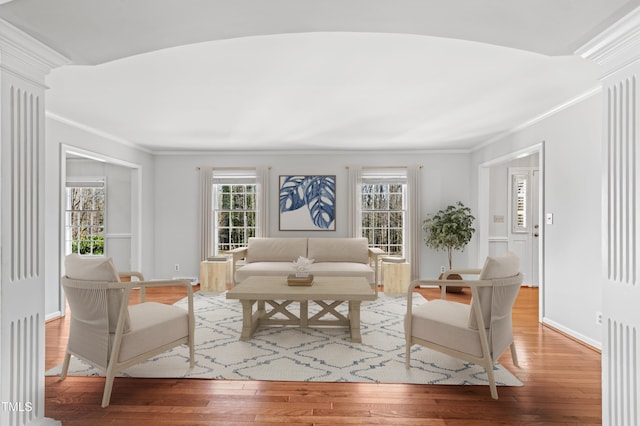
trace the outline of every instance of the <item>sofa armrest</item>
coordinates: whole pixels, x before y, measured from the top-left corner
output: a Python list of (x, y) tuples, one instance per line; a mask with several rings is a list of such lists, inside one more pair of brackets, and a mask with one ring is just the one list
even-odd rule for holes
[(248, 253), (248, 247), (239, 247), (228, 252), (232, 255), (232, 265), (231, 270), (232, 278), (232, 282), (235, 286), (236, 283), (235, 276), (235, 270), (236, 272), (238, 262), (246, 258)]
[(243, 259), (247, 257), (248, 251), (248, 247), (238, 247), (240, 248), (233, 249), (228, 252), (232, 255), (234, 263), (235, 262)]
[(379, 283), (379, 263), (382, 257), (382, 256), (386, 254), (382, 249), (369, 247), (368, 250), (369, 255), (370, 263), (373, 262), (374, 268), (374, 283), (376, 287), (376, 294), (377, 292), (377, 287)]

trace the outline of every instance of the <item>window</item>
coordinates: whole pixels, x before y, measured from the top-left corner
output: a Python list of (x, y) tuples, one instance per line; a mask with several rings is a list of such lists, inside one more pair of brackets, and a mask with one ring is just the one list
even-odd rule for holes
[(529, 222), (530, 217), (529, 206), (529, 171), (524, 169), (510, 168), (509, 172), (511, 179), (510, 185), (511, 187), (510, 197), (511, 211), (511, 216), (510, 220), (512, 233), (528, 233), (530, 225)]
[(216, 254), (227, 252), (235, 248), (247, 245), (248, 238), (256, 236), (256, 184), (238, 183), (214, 183), (213, 188), (214, 212), (214, 241)]
[(246, 246), (249, 238), (257, 235), (259, 211), (258, 207), (259, 187), (257, 180), (257, 173), (255, 169), (213, 169), (212, 173), (211, 214), (211, 236), (208, 250), (209, 254), (217, 255), (226, 253), (235, 248)]
[(363, 172), (360, 194), (361, 192), (361, 228), (362, 236), (368, 238), (369, 246), (379, 248), (391, 255), (405, 256), (405, 229), (407, 209), (407, 187), (406, 176), (395, 173), (386, 172), (381, 173), (372, 171)]
[(514, 222), (517, 229), (527, 229), (527, 202), (526, 198), (527, 182), (526, 178), (519, 176), (514, 176)]
[(270, 167), (243, 168), (231, 167), (214, 168), (210, 167), (199, 167), (199, 188), (201, 208), (200, 221), (201, 240), (200, 249), (201, 260), (206, 260), (214, 256), (223, 255), (235, 248), (246, 246), (250, 237), (264, 237), (268, 226), (268, 209), (266, 205)]
[(71, 180), (66, 183), (65, 239), (66, 254), (75, 253), (86, 256), (105, 256), (104, 236), (105, 224), (105, 182), (103, 178), (94, 180)]

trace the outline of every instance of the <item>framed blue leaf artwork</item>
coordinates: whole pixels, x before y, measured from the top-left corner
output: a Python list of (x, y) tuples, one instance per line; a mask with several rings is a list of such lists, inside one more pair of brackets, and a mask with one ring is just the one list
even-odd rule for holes
[(279, 218), (280, 230), (305, 230), (335, 231), (335, 218), (336, 210), (335, 201), (336, 175), (285, 175), (280, 177), (279, 188)]

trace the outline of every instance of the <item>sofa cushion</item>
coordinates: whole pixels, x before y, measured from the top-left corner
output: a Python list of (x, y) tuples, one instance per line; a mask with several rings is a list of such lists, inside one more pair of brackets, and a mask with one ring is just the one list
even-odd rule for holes
[(354, 277), (364, 277), (370, 283), (374, 283), (374, 270), (367, 264), (352, 262), (314, 262), (310, 268), (310, 273), (316, 276), (331, 276)]
[[(83, 257), (75, 253), (65, 256), (64, 267), (65, 265), (65, 275), (70, 279), (81, 281), (119, 282), (119, 276), (111, 257)], [(109, 329), (109, 333), (115, 333), (121, 304), (123, 299), (124, 289), (112, 289), (107, 291), (107, 302)], [(124, 331), (126, 332), (130, 328), (128, 314), (125, 318)]]
[(258, 262), (292, 262), (298, 259), (299, 256), (307, 257), (307, 238), (263, 238), (251, 237), (248, 242), (248, 248), (246, 261), (249, 263)]
[(240, 282), (249, 277), (254, 276), (286, 276), (290, 274), (295, 274), (295, 267), (293, 262), (251, 262), (237, 269), (235, 273), (235, 281)]
[(316, 262), (352, 262), (368, 264), (369, 260), (368, 255), (368, 242), (366, 238), (309, 238), (308, 243), (308, 258), (312, 259)]
[[(374, 278), (374, 273), (372, 269), (369, 265), (352, 262), (318, 262), (311, 265), (309, 272), (315, 276), (334, 276), (357, 277), (363, 277), (373, 284)], [(252, 262), (240, 267), (235, 273), (235, 281), (240, 282), (249, 277), (254, 276), (286, 276), (290, 274), (295, 274), (295, 268), (293, 262)]]

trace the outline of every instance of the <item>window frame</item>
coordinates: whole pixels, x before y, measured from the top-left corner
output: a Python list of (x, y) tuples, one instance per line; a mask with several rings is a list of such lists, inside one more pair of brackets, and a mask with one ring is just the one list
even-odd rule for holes
[[(388, 254), (402, 257), (406, 257), (407, 251), (408, 181), (406, 177), (396, 174), (380, 175), (371, 174), (363, 175), (359, 184), (359, 217), (360, 235), (368, 239), (368, 245), (372, 248), (379, 248)], [(365, 196), (370, 195), (380, 195), (384, 198), (386, 193), (387, 200), (375, 200), (371, 203), (366, 203)], [(400, 208), (392, 208), (392, 198), (400, 196), (400, 201), (394, 205), (400, 205)], [(401, 222), (400, 226), (393, 226), (393, 215)], [(376, 226), (385, 215), (386, 217), (385, 224)], [(370, 217), (369, 226), (365, 226), (366, 215)], [(393, 236), (393, 230), (399, 231), (399, 236)], [(365, 190), (365, 186), (371, 186), (371, 191)], [(376, 234), (380, 234), (380, 240), (376, 241)], [(371, 221), (375, 222), (371, 227)], [(397, 189), (393, 189), (394, 185)]]
[[(246, 177), (236, 178), (230, 177), (225, 179), (228, 182), (218, 182), (214, 179), (212, 183), (212, 207), (211, 211), (212, 225), (212, 243), (211, 252), (215, 255), (224, 254), (235, 248), (246, 246), (249, 237), (256, 236), (258, 225), (258, 182), (248, 183)], [(242, 208), (225, 208), (220, 206), (220, 199), (225, 195), (229, 195), (231, 204), (235, 195), (243, 195), (244, 202)], [(241, 229), (244, 236), (243, 241), (231, 241), (231, 236), (234, 229)], [(231, 216), (235, 213), (241, 213), (243, 225), (234, 227), (231, 223), (232, 221)], [(229, 224), (225, 227), (220, 226), (219, 217), (221, 213), (225, 213), (229, 215)], [(229, 229), (229, 240), (225, 243), (220, 241), (220, 229)], [(253, 196), (253, 209), (248, 208), (248, 201), (247, 196)], [(253, 213), (253, 226), (248, 225), (250, 213)], [(245, 190), (241, 192), (234, 192), (232, 187), (241, 187)], [(230, 187), (231, 192), (222, 192), (223, 187)], [(224, 243), (229, 247), (225, 249), (221, 247)], [(253, 187), (252, 193), (246, 189)]]
[(530, 189), (531, 179), (531, 173), (528, 169), (518, 168), (510, 168), (508, 172), (509, 174), (509, 217), (511, 234), (523, 234), (531, 231), (531, 223), (530, 225), (531, 215), (530, 207), (531, 199)]
[[(107, 257), (107, 240), (106, 236), (107, 220), (107, 188), (106, 177), (102, 176), (98, 177), (83, 177), (68, 177), (65, 183), (65, 191), (64, 232), (65, 254), (77, 253), (82, 256), (91, 257)], [(95, 200), (91, 209), (73, 209), (72, 190), (80, 188), (84, 189), (88, 188), (94, 190), (101, 189), (102, 195), (102, 209), (95, 209)], [(88, 240), (80, 238), (76, 241), (73, 235), (73, 229), (84, 229), (90, 229)], [(77, 223), (73, 225), (72, 220), (74, 214), (78, 216), (80, 221), (85, 214), (89, 215), (90, 219), (88, 224)], [(102, 253), (95, 254), (95, 248), (97, 241), (93, 238), (102, 236)], [(90, 248), (89, 253), (81, 253), (81, 247), (83, 242), (87, 242)], [(101, 224), (94, 224), (94, 218), (101, 213), (102, 219)], [(77, 251), (73, 251), (74, 241), (76, 244)], [(103, 229), (98, 232), (93, 232), (97, 229)]]

